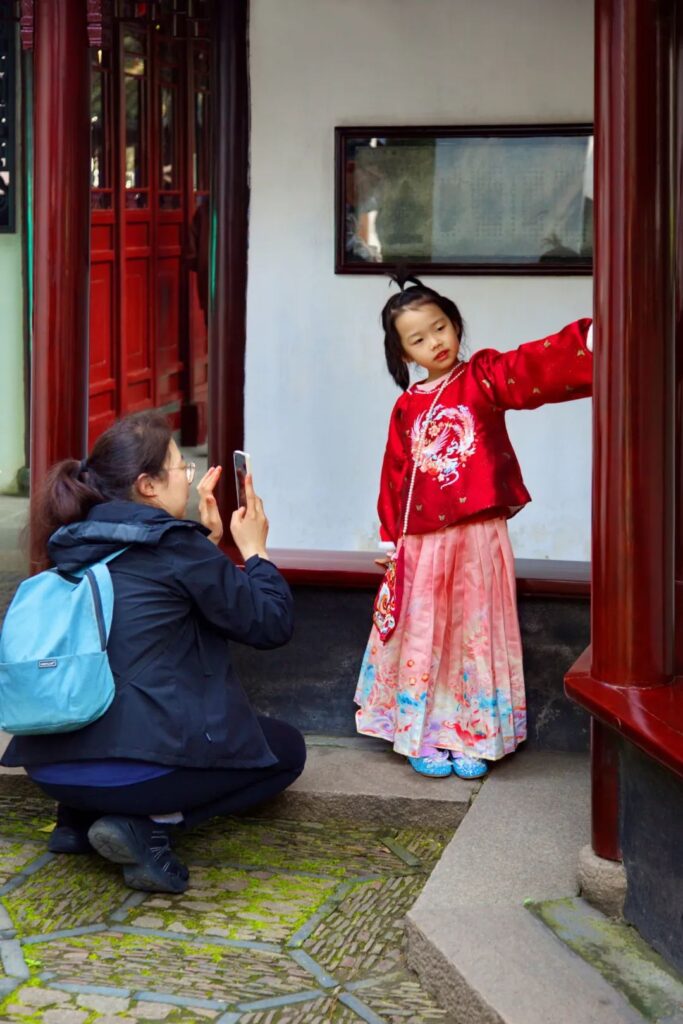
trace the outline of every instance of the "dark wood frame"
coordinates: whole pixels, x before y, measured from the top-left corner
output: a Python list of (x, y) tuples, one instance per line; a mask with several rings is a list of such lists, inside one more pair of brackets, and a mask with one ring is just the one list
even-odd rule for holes
[[(351, 137), (417, 138), (422, 139), (435, 136), (449, 138), (506, 138), (556, 136), (577, 137), (593, 134), (593, 125), (586, 123), (563, 124), (446, 126), (340, 126), (335, 128), (335, 274), (385, 274), (396, 269), (396, 263), (349, 263), (345, 253), (345, 193), (344, 152), (346, 140)], [(411, 262), (410, 269), (416, 273), (434, 275), (536, 275), (587, 276), (593, 274), (593, 259), (576, 261), (564, 260), (555, 262), (548, 260), (541, 264), (480, 263), (452, 262), (447, 263)]]

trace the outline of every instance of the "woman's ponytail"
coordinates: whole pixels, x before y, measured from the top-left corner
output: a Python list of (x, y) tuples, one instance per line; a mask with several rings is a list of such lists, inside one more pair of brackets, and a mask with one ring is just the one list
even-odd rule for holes
[(33, 569), (39, 571), (50, 565), (47, 555), (47, 540), (59, 527), (83, 520), (92, 507), (106, 500), (89, 478), (86, 460), (67, 459), (52, 465), (36, 495), (31, 497), (30, 510), (30, 529)]
[(172, 433), (168, 420), (157, 411), (151, 410), (132, 414), (116, 422), (98, 438), (88, 458), (83, 460), (67, 459), (53, 465), (36, 493), (31, 499), (30, 528), (32, 565), (35, 571), (49, 567), (48, 540), (59, 527), (84, 520), (95, 505), (114, 500), (133, 500), (134, 484), (140, 475), (159, 476), (163, 473)]

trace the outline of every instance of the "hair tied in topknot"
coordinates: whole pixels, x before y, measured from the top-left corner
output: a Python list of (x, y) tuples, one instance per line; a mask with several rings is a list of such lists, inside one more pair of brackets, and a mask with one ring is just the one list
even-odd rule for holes
[(405, 290), (407, 283), (411, 282), (418, 287), (422, 287), (422, 282), (416, 277), (410, 273), (407, 265), (403, 263), (398, 263), (394, 272), (389, 275), (391, 280), (398, 286), (401, 292)]

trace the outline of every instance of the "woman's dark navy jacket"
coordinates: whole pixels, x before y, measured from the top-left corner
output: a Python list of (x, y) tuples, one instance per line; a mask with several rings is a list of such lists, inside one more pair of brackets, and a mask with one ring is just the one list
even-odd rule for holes
[(106, 758), (130, 758), (172, 766), (250, 768), (268, 766), (276, 762), (232, 666), (228, 640), (263, 649), (278, 647), (290, 639), (293, 627), (292, 597), (287, 584), (273, 564), (254, 555), (241, 571), (207, 539), (205, 528), (195, 522), (175, 519), (163, 511), (129, 501), (113, 501), (93, 507), (86, 520), (59, 529), (50, 540), (49, 555), (59, 570), (72, 571), (131, 545), (109, 564), (114, 590), (114, 609), (108, 652), (117, 690), (109, 709), (100, 719), (77, 732), (13, 738), (1, 762), (11, 766)]

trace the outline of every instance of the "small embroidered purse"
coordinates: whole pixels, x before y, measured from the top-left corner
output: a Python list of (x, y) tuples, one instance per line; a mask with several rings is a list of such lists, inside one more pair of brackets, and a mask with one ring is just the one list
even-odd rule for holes
[(428, 429), (437, 403), (446, 386), (465, 369), (464, 364), (457, 364), (458, 373), (455, 374), (456, 367), (449, 373), (437, 392), (430, 406), (422, 428), (416, 453), (413, 459), (413, 466), (404, 517), (402, 534), (395, 553), (391, 556), (374, 602), (373, 611), (373, 621), (381, 641), (384, 645), (390, 638), (395, 630), (399, 617), (402, 603), (404, 584), (404, 564), (405, 560), (404, 543), (407, 532), (409, 514), (417, 473), (422, 457)]
[(375, 599), (373, 610), (373, 620), (382, 644), (386, 643), (395, 630), (401, 608), (403, 589), (404, 550), (401, 537), (397, 551), (389, 557), (389, 562)]

